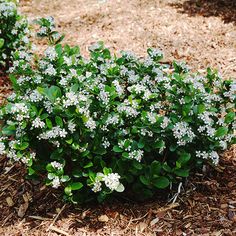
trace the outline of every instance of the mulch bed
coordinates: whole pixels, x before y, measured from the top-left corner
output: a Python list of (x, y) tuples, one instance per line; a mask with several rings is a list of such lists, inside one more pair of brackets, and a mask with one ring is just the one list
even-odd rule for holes
[[(25, 180), (26, 170), (19, 164), (9, 164), (5, 157), (0, 157), (0, 236), (11, 236), (68, 235), (178, 235), (211, 235), (215, 236), (226, 235), (236, 235), (236, 148), (235, 146), (225, 153), (218, 168), (213, 170), (206, 168), (201, 172), (188, 178), (175, 202), (160, 198), (144, 203), (137, 203), (129, 200), (119, 199), (99, 205), (95, 204), (85, 206), (64, 204), (61, 193), (46, 187), (41, 182)], [(132, 50), (142, 56), (148, 46), (160, 47), (166, 53), (166, 60), (170, 61), (174, 59), (187, 61), (195, 69), (200, 69), (212, 66), (219, 69), (225, 77), (236, 77), (236, 40), (236, 25), (234, 1), (211, 0), (207, 1), (197, 0), (131, 0), (122, 5), (119, 1), (84, 1), (80, 0), (72, 1), (67, 0), (57, 1), (39, 0), (41, 1), (21, 0), (22, 10), (30, 17), (53, 15), (57, 19), (62, 32), (67, 32), (67, 42), (81, 45), (81, 50), (86, 54), (88, 45), (102, 39), (114, 52), (119, 49)], [(0, 105), (11, 90), (9, 80), (0, 72)]]
[(124, 199), (116, 200), (100, 205), (94, 204), (88, 206), (70, 205), (60, 200), (62, 197), (60, 193), (44, 186), (36, 181), (29, 181), (24, 179), (25, 170), (20, 164), (9, 165), (5, 157), (1, 157), (0, 162), (0, 209), (1, 213), (0, 218), (0, 235), (110, 235), (112, 231), (115, 235), (218, 235), (236, 235), (236, 229), (236, 149), (235, 147), (226, 153), (218, 168), (210, 171), (209, 169), (191, 176), (186, 182), (177, 199), (174, 203), (165, 201), (159, 199), (140, 204)]

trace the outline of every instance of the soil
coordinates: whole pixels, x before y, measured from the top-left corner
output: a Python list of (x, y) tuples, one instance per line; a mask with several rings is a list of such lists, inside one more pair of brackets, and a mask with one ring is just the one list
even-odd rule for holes
[[(236, 235), (236, 147), (234, 146), (222, 156), (221, 164), (215, 170), (205, 166), (202, 171), (188, 178), (180, 189), (180, 193), (175, 196), (177, 189), (173, 190), (167, 199), (160, 198), (144, 203), (136, 203), (126, 199), (118, 199), (100, 205), (74, 206), (67, 204), (61, 200), (62, 197), (59, 192), (47, 188), (36, 181), (29, 181), (24, 179), (25, 169), (18, 164), (9, 164), (5, 157), (0, 157), (0, 235), (12, 236), (67, 235), (163, 235), (211, 235), (215, 236), (226, 235)], [(66, 43), (80, 45), (83, 54), (88, 55), (88, 45), (101, 39), (115, 53), (120, 50), (132, 50), (142, 57), (149, 46), (158, 47), (164, 51), (166, 63), (174, 59), (186, 61), (195, 70), (202, 69), (210, 66), (219, 70), (223, 76), (236, 78), (236, 1), (224, 0), (131, 0), (127, 1), (115, 0), (62, 0), (24, 0), (20, 2), (22, 11), (32, 19), (37, 17), (50, 15), (54, 16), (59, 26), (59, 31), (66, 33)], [(11, 90), (4, 77), (0, 75), (0, 102), (6, 95)]]
[(88, 48), (91, 44), (100, 40), (104, 41), (106, 46), (115, 52), (122, 50), (127, 50), (132, 51), (141, 56), (145, 55), (146, 51), (148, 47), (155, 47), (160, 49), (164, 52), (166, 61), (171, 61), (174, 59), (180, 61), (186, 61), (194, 70), (199, 69), (204, 69), (209, 66), (218, 70), (225, 77), (236, 77), (236, 2), (233, 0), (133, 0), (126, 1), (118, 0), (65, 0), (61, 1), (57, 0), (23, 0), (21, 4), (23, 12), (27, 14), (32, 20), (38, 17), (50, 15), (54, 17), (59, 27), (59, 31), (66, 33), (66, 42), (80, 46), (83, 54), (88, 54)]

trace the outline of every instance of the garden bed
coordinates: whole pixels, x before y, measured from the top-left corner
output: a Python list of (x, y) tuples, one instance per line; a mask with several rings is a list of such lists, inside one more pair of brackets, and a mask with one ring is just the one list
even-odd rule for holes
[[(225, 156), (219, 167), (211, 173), (207, 172), (199, 173), (192, 177), (184, 184), (184, 188), (174, 203), (166, 203), (167, 199), (159, 199), (143, 204), (135, 203), (126, 199), (118, 200), (99, 206), (86, 206), (75, 208), (60, 201), (61, 196), (59, 192), (48, 189), (37, 182), (24, 181), (23, 177), (25, 172), (24, 168), (17, 164), (9, 168), (4, 157), (0, 159), (1, 174), (0, 193), (0, 209), (2, 213), (0, 217), (0, 231), (1, 235), (96, 235), (111, 235), (112, 232), (116, 235), (182, 235), (183, 233), (201, 235), (234, 235), (236, 231), (236, 176), (235, 169), (236, 165), (235, 148), (232, 148)], [(52, 14), (60, 21), (61, 31), (68, 33), (67, 41), (80, 45), (83, 52), (87, 53), (87, 46), (101, 38), (114, 50), (127, 49), (135, 51), (140, 55), (144, 55), (144, 50), (149, 46), (159, 47), (166, 53), (167, 62), (174, 59), (187, 61), (195, 69), (200, 69), (209, 66), (218, 68), (225, 77), (236, 75), (235, 66), (235, 41), (236, 29), (233, 21), (229, 24), (224, 24), (220, 17), (213, 17), (207, 18), (200, 16), (190, 17), (185, 14), (179, 13), (182, 5), (172, 4), (179, 1), (131, 1), (124, 6), (118, 1), (76, 1), (69, 4), (65, 1), (61, 2), (44, 0), (39, 2), (23, 1), (22, 10), (32, 17)], [(4, 83), (2, 97), (9, 91), (9, 86)], [(128, 29), (122, 31), (125, 22), (129, 22)], [(133, 17), (126, 9), (133, 12)]]

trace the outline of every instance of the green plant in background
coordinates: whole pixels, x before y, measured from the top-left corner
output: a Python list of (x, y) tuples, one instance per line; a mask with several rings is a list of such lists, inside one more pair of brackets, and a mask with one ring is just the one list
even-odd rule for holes
[(8, 69), (12, 62), (12, 54), (16, 49), (25, 51), (29, 44), (29, 30), (28, 23), (27, 19), (18, 13), (17, 6), (15, 1), (0, 0), (0, 69)]
[(172, 66), (160, 62), (164, 55), (158, 50), (149, 48), (145, 59), (140, 59), (130, 52), (122, 52), (118, 55), (111, 55), (110, 51), (100, 42), (91, 46), (89, 58), (83, 58), (78, 47), (63, 46), (57, 43), (62, 40), (62, 36), (52, 37), (57, 34), (52, 18), (36, 20), (40, 27), (38, 36), (48, 37), (50, 46), (45, 50), (43, 55), (36, 55), (27, 51), (17, 50), (14, 54), (14, 61), (10, 69), (12, 73), (10, 77), (14, 91), (8, 98), (8, 102), (0, 109), (0, 117), (2, 124), (0, 135), (0, 155), (5, 154), (10, 160), (24, 162), (32, 178), (43, 177), (47, 185), (64, 190), (66, 199), (76, 203), (89, 201), (95, 198), (101, 201), (111, 194), (127, 191), (142, 200), (151, 197), (160, 189), (164, 189), (188, 176), (190, 172), (206, 163), (217, 165), (219, 161), (219, 154), (235, 141), (235, 125), (236, 83), (232, 80), (224, 80), (215, 72), (209, 69), (205, 75), (190, 72), (185, 64), (174, 62)]

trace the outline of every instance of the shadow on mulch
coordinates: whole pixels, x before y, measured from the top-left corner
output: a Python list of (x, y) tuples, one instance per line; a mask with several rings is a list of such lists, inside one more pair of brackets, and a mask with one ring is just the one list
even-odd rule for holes
[(205, 17), (209, 17), (214, 16), (219, 17), (226, 23), (232, 23), (236, 24), (236, 1), (234, 0), (189, 0), (179, 3), (174, 3), (170, 4), (170, 5), (180, 10), (181, 13), (186, 13), (190, 16), (195, 16), (200, 15)]

